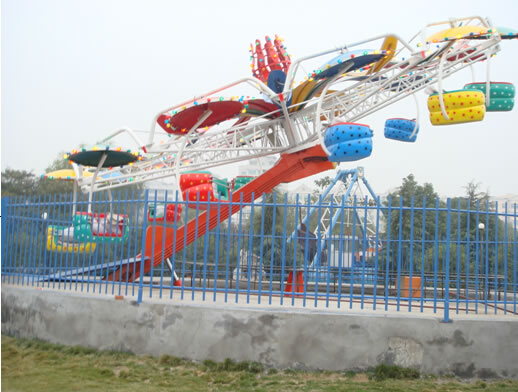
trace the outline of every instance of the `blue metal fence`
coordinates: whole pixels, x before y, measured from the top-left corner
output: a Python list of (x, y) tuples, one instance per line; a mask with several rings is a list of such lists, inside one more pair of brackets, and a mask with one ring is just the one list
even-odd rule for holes
[[(342, 199), (340, 204), (321, 197), (273, 194), (263, 195), (250, 203), (238, 202), (239, 211), (226, 220), (223, 211), (229, 208), (228, 202), (176, 202), (178, 195), (148, 190), (143, 192), (133, 191), (120, 192), (112, 199), (98, 196), (92, 200), (72, 201), (71, 195), (2, 198), (2, 283), (114, 295), (137, 296), (138, 302), (153, 297), (273, 305), (327, 307), (440, 313), (445, 321), (450, 321), (450, 313), (517, 314), (518, 220), (516, 203), (511, 206), (457, 199), (439, 200), (413, 199), (405, 206), (403, 200), (370, 200)], [(200, 218), (206, 210), (217, 215), (215, 226)], [(334, 217), (326, 226), (323, 222), (324, 215)], [(299, 226), (302, 220), (309, 222), (305, 231)], [(171, 249), (169, 258), (161, 250)]]

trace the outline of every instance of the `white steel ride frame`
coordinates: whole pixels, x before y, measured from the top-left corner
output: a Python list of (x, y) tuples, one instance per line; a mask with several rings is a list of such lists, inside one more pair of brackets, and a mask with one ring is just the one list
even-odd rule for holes
[[(320, 143), (328, 153), (323, 141), (323, 134), (328, 124), (336, 120), (354, 122), (436, 83), (442, 100), (442, 80), (447, 77), (480, 61), (486, 61), (489, 75), (489, 60), (498, 51), (501, 38), (498, 34), (490, 34), (484, 39), (453, 38), (439, 43), (422, 42), (422, 46), (415, 45), (425, 37), (427, 27), (445, 25), (452, 27), (470, 24), (492, 29), (489, 21), (478, 16), (430, 24), (407, 42), (393, 33), (338, 47), (296, 60), (290, 66), (283, 92), (278, 95), (256, 77), (245, 77), (225, 86), (189, 100), (162, 110), (153, 117), (147, 141), (141, 141), (133, 130), (126, 128), (120, 129), (98, 143), (110, 143), (114, 138), (123, 133), (129, 134), (137, 144), (144, 158), (130, 166), (99, 170), (100, 175), (88, 178), (78, 175), (77, 180), (83, 191), (90, 192), (112, 189), (132, 183), (139, 183), (178, 175), (187, 171), (205, 169), (274, 154), (296, 152)], [(228, 121), (215, 126), (202, 134), (196, 130), (211, 113), (209, 109), (202, 114), (195, 125), (183, 135), (174, 135), (164, 141), (164, 133), (156, 130), (157, 120), (162, 113), (170, 114), (175, 110), (213, 96), (215, 100), (222, 93), (247, 86), (253, 88), (257, 95), (278, 105), (279, 116), (275, 118), (275, 112), (252, 118), (242, 123), (227, 125)], [(303, 67), (316, 59), (325, 63), (329, 58), (366, 44), (371, 45), (388, 37), (395, 37), (401, 45), (390, 62), (377, 72), (356, 71), (347, 73), (345, 69), (329, 80), (322, 92), (304, 103), (287, 104), (295, 86), (295, 76), (304, 76)], [(299, 107), (304, 104), (303, 109), (289, 112), (294, 107)], [(77, 171), (83, 170), (74, 164)]]

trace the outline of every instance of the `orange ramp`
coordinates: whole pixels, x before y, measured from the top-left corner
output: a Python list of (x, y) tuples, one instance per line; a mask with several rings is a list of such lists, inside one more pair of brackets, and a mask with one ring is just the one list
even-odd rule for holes
[[(243, 205), (252, 201), (252, 194), (254, 200), (258, 199), (262, 194), (271, 192), (274, 187), (282, 183), (289, 183), (324, 171), (333, 169), (335, 165), (329, 161), (321, 146), (317, 145), (304, 150), (289, 154), (282, 154), (276, 165), (241, 188), (238, 193), (233, 193), (231, 202), (222, 202), (202, 213), (198, 217), (191, 220), (185, 225), (176, 229), (160, 226), (149, 226), (146, 231), (146, 236), (144, 274), (148, 273), (152, 268), (161, 264), (165, 260), (181, 250), (186, 246), (194, 242), (197, 237), (203, 236), (206, 232), (211, 230), (241, 209)], [(126, 265), (111, 274), (106, 280), (125, 281), (132, 282), (140, 276), (141, 255), (139, 255), (135, 266)]]

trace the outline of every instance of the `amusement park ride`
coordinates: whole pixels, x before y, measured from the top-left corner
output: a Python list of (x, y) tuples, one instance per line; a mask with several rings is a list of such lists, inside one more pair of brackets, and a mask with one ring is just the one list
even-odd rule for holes
[[(134, 129), (121, 128), (96, 144), (100, 147), (73, 151), (65, 157), (72, 163), (76, 188), (88, 194), (90, 202), (94, 193), (136, 183), (141, 183), (174, 176), (185, 201), (206, 211), (177, 229), (158, 225), (146, 233), (146, 243), (151, 244), (153, 235), (154, 246), (147, 246), (143, 255), (126, 264), (111, 273), (107, 280), (132, 281), (140, 276), (140, 263), (144, 262), (144, 273), (165, 260), (239, 210), (241, 204), (260, 197), (281, 183), (287, 183), (335, 168), (341, 162), (350, 162), (369, 157), (372, 151), (373, 133), (369, 126), (358, 122), (374, 112), (410, 96), (417, 102), (416, 93), (427, 88), (429, 116), (432, 125), (448, 125), (482, 120), (487, 112), (513, 109), (515, 88), (511, 83), (490, 82), (490, 63), (500, 48), (501, 39), (517, 39), (518, 31), (493, 26), (486, 18), (470, 17), (430, 24), (408, 41), (394, 34), (388, 34), (326, 50), (292, 61), (280, 39), (267, 37), (263, 45), (258, 39), (250, 48), (252, 75), (160, 111), (152, 119), (147, 140), (140, 140)], [(64, 251), (93, 251), (83, 244), (124, 240), (126, 221), (120, 217), (118, 234), (94, 234), (93, 220), (107, 220), (113, 217), (93, 213), (89, 202), (88, 212), (75, 212), (73, 225), (76, 242), (73, 246), (62, 245)], [(275, 154), (281, 156), (274, 166), (256, 178), (238, 178), (231, 184), (218, 182), (206, 169)], [(404, 142), (415, 142), (419, 132), (419, 111), (415, 119), (391, 118), (385, 123), (385, 137)], [(459, 90), (443, 91), (443, 80), (457, 72), (484, 61), (487, 68), (487, 81), (468, 83)], [(129, 135), (138, 147), (137, 152), (109, 147), (122, 134)], [(168, 206), (161, 217), (174, 222), (180, 214), (177, 208)], [(49, 233), (49, 249), (56, 249), (55, 230)], [(207, 201), (221, 200), (219, 210), (207, 208)], [(314, 63), (323, 64), (313, 70)]]

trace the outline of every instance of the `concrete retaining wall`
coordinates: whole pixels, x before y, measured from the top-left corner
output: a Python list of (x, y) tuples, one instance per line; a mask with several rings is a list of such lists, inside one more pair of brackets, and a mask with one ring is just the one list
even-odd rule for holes
[(341, 370), (360, 370), (386, 363), (419, 369), (423, 373), (452, 374), (465, 378), (490, 378), (495, 377), (518, 378), (518, 319), (457, 319), (451, 324), (440, 323), (440, 319), (405, 315), (339, 314), (328, 312), (307, 310), (299, 311), (245, 308), (210, 304), (199, 306), (186, 302), (178, 304), (144, 302), (139, 305), (130, 300), (116, 301), (111, 298), (84, 296), (76, 294), (3, 286), (1, 301), (2, 333), (27, 338), (37, 338), (61, 344), (130, 351), (138, 354), (169, 355), (198, 360), (210, 359), (220, 361), (226, 359), (258, 361), (270, 367)]

